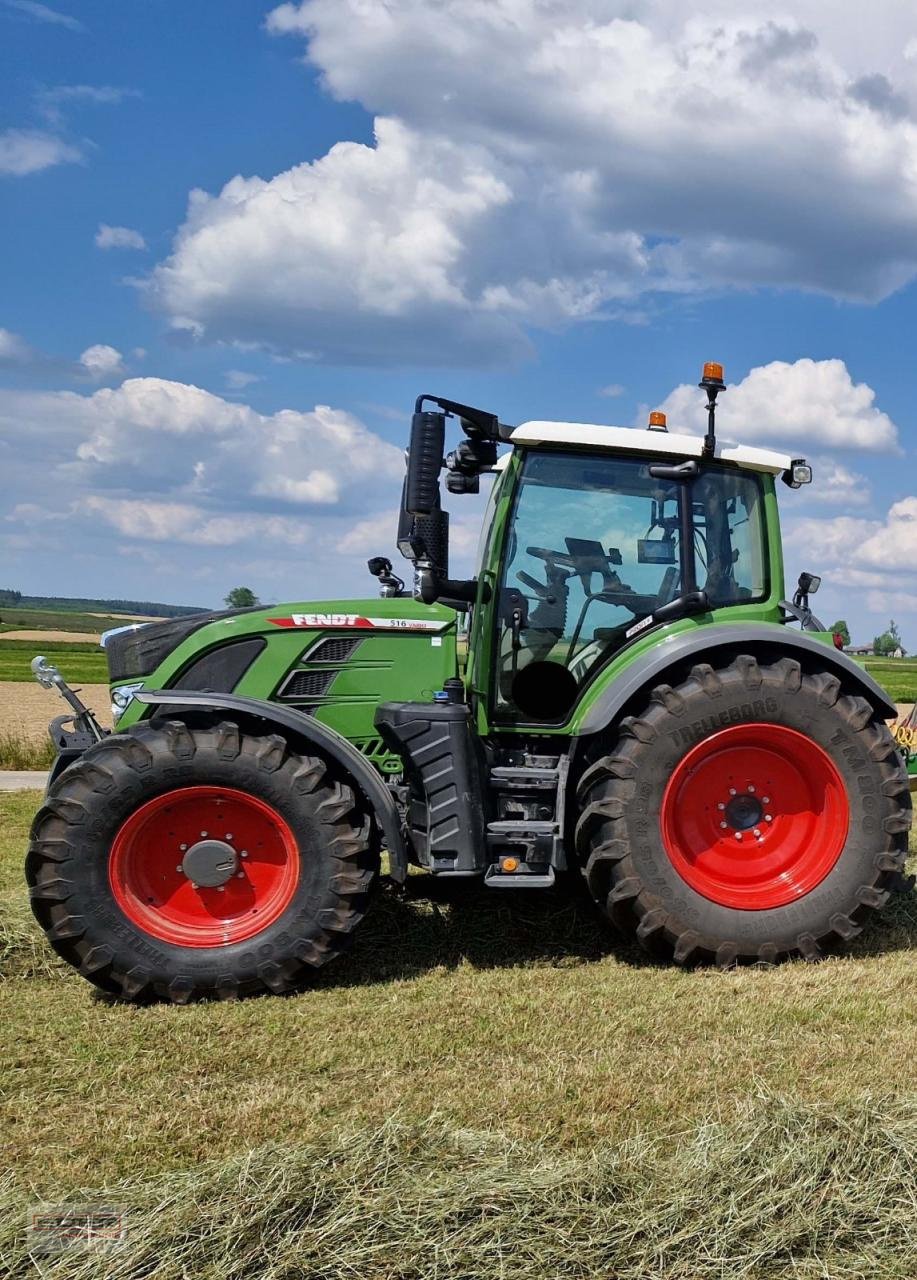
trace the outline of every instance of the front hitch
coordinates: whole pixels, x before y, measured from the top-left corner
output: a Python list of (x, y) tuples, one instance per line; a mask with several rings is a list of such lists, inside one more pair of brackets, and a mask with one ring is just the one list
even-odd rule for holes
[(71, 712), (55, 718), (49, 725), (48, 731), (59, 757), (51, 771), (51, 780), (57, 777), (64, 767), (89, 748), (104, 739), (108, 732), (100, 726), (94, 714), (78, 696), (79, 691), (70, 688), (57, 668), (42, 656), (36, 656), (30, 664), (33, 675), (44, 688), (57, 691), (71, 707)]

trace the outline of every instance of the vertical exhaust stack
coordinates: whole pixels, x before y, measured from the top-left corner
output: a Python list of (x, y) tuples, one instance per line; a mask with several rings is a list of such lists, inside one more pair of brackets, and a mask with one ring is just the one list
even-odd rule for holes
[(719, 392), (726, 389), (723, 366), (716, 362), (706, 362), (703, 367), (702, 379), (698, 385), (707, 392), (707, 399), (708, 427), (704, 440), (702, 456), (706, 458), (714, 457), (715, 451), (715, 423), (716, 401)]

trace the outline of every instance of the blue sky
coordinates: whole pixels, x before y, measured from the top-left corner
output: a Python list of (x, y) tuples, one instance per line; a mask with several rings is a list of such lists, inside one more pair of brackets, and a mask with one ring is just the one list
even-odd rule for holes
[[(789, 567), (823, 573), (819, 611), (848, 618), (856, 639), (869, 638), (893, 616), (917, 650), (917, 487), (912, 416), (917, 240), (917, 19), (891, 0), (860, 10), (822, 0), (748, 6), (717, 0), (691, 11), (670, 0), (315, 0), (280, 6), (237, 0), (203, 3), (0, 0), (0, 462), (0, 582), (27, 592), (146, 598), (212, 605), (240, 581), (273, 600), (366, 592), (366, 556), (391, 550), (400, 458), (413, 396), (427, 390), (490, 407), (510, 422), (533, 417), (634, 424), (659, 404), (691, 426), (698, 406), (687, 391), (704, 359), (722, 360), (732, 387), (722, 401), (721, 432), (816, 458), (816, 485), (784, 499)], [(457, 556), (469, 555), (478, 506), (454, 502)]]

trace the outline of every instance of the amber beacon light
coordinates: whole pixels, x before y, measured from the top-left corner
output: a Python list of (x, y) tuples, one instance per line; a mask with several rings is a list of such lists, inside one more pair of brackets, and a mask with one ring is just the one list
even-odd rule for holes
[(702, 453), (705, 458), (714, 456), (716, 447), (715, 430), (716, 398), (719, 392), (725, 389), (724, 372), (723, 366), (717, 362), (706, 362), (703, 367), (702, 378), (699, 385), (707, 394), (707, 402), (708, 426), (704, 440)]
[(660, 411), (653, 411), (649, 413), (648, 426), (648, 430), (667, 432), (667, 418), (665, 413)]

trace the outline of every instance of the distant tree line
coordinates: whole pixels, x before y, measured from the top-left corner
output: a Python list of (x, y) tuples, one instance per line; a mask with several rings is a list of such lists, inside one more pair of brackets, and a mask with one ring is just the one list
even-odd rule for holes
[[(892, 656), (900, 652), (900, 656), (907, 656), (907, 650), (902, 642), (899, 629), (895, 621), (891, 620), (887, 630), (873, 639), (872, 650), (876, 656)], [(847, 621), (839, 620), (832, 624), (831, 631), (840, 637), (845, 648), (851, 646), (851, 639)]]
[(69, 598), (24, 595), (20, 591), (11, 589), (0, 589), (0, 606), (54, 610), (66, 612), (90, 612), (135, 614), (166, 618), (189, 615), (207, 611), (209, 606), (187, 606), (163, 604), (158, 602), (117, 599)]
[(875, 637), (873, 647), (874, 653), (878, 656), (889, 656), (900, 652), (901, 656), (906, 656), (907, 651), (901, 641), (899, 630), (895, 621), (891, 620), (887, 631)]

